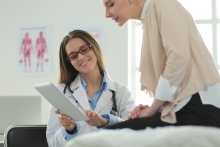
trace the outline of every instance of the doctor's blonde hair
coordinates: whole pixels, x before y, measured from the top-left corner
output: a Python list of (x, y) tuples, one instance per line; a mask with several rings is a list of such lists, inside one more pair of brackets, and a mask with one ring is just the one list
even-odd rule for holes
[(63, 39), (60, 46), (59, 55), (60, 73), (59, 75), (58, 84), (65, 83), (65, 84), (69, 84), (74, 81), (79, 72), (78, 72), (66, 58), (67, 57), (66, 50), (66, 46), (69, 41), (74, 38), (79, 38), (85, 41), (86, 43), (91, 45), (94, 52), (97, 58), (97, 61), (99, 68), (101, 74), (105, 69), (105, 67), (102, 52), (100, 47), (96, 40), (87, 32), (82, 30), (75, 30), (73, 31), (68, 33)]

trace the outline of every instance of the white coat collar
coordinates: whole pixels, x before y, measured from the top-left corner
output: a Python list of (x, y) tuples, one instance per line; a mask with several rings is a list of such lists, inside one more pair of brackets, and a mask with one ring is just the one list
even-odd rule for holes
[[(78, 74), (76, 78), (73, 83), (72, 81), (70, 88), (73, 92), (73, 94), (72, 94), (74, 97), (83, 108), (84, 109), (91, 109), (88, 100), (87, 95), (84, 88), (83, 87), (80, 80), (80, 76)], [(94, 111), (99, 112), (112, 98), (112, 92), (110, 90), (116, 91), (116, 88), (114, 84), (114, 80), (113, 82), (107, 73), (106, 72), (107, 89), (108, 90), (104, 90), (98, 102)]]
[[(80, 86), (83, 87), (80, 80), (80, 76), (78, 74), (76, 78), (74, 81), (75, 82), (72, 82), (70, 87), (71, 89), (72, 91), (73, 89), (73, 92), (79, 88)], [(104, 74), (106, 74), (107, 88), (107, 89), (115, 91), (116, 89), (114, 85), (114, 81), (111, 80), (110, 76), (106, 73)]]

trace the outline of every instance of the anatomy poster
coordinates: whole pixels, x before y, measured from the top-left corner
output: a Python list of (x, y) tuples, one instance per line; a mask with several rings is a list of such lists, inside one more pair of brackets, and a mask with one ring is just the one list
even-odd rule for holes
[(50, 47), (49, 28), (47, 27), (32, 27), (28, 28), (19, 28), (18, 31), (18, 45), (17, 54), (18, 52), (17, 69), (18, 75), (46, 75), (50, 74), (51, 70), (51, 65), (50, 67), (51, 62), (50, 53)]
[(81, 25), (83, 26), (70, 26), (69, 28), (69, 32), (74, 30), (79, 29), (84, 30), (88, 32), (94, 37), (101, 47), (102, 49), (103, 45), (102, 38), (103, 38), (102, 33), (102, 27), (100, 26), (85, 26)]

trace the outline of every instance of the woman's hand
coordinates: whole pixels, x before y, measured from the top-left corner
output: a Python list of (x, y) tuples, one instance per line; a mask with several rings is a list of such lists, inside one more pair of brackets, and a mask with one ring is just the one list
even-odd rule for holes
[(107, 124), (109, 120), (105, 118), (103, 118), (97, 113), (91, 110), (84, 110), (85, 115), (90, 119), (87, 121), (86, 121), (88, 125), (93, 126), (103, 126), (107, 125)]
[(143, 117), (149, 117), (155, 115), (159, 110), (166, 102), (167, 101), (162, 101), (155, 98), (154, 99), (154, 100), (150, 108), (148, 105), (144, 105), (140, 104), (139, 106), (135, 107), (135, 109), (130, 112), (132, 113), (130, 113), (128, 118), (131, 119), (133, 119)]
[(71, 118), (68, 116), (64, 114), (61, 114), (58, 109), (55, 109), (55, 113), (58, 114), (58, 120), (63, 127), (68, 131), (72, 131), (74, 129), (75, 125), (75, 121)]
[(154, 115), (154, 113), (152, 113), (151, 109), (150, 111), (151, 107), (146, 107), (148, 108), (141, 109), (141, 111), (138, 117), (139, 118), (146, 117), (150, 117)]
[(148, 108), (150, 106), (146, 105), (140, 104), (134, 108), (130, 113), (128, 117), (128, 119), (133, 119), (138, 118), (141, 113), (141, 110), (144, 109)]

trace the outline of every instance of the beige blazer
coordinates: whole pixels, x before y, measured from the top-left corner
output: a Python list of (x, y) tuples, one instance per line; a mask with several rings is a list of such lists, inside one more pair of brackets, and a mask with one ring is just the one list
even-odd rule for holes
[(142, 90), (146, 90), (154, 94), (157, 87), (158, 81), (161, 75), (168, 80), (170, 84), (179, 87), (178, 91), (175, 95), (173, 101), (166, 103), (163, 107), (161, 117), (162, 121), (172, 123), (176, 123), (176, 118), (174, 108), (175, 105), (182, 100), (200, 91), (206, 87), (214, 84), (220, 81), (220, 76), (211, 56), (198, 31), (192, 17), (180, 3), (176, 0), (151, 0), (143, 23), (143, 37), (140, 68)]

